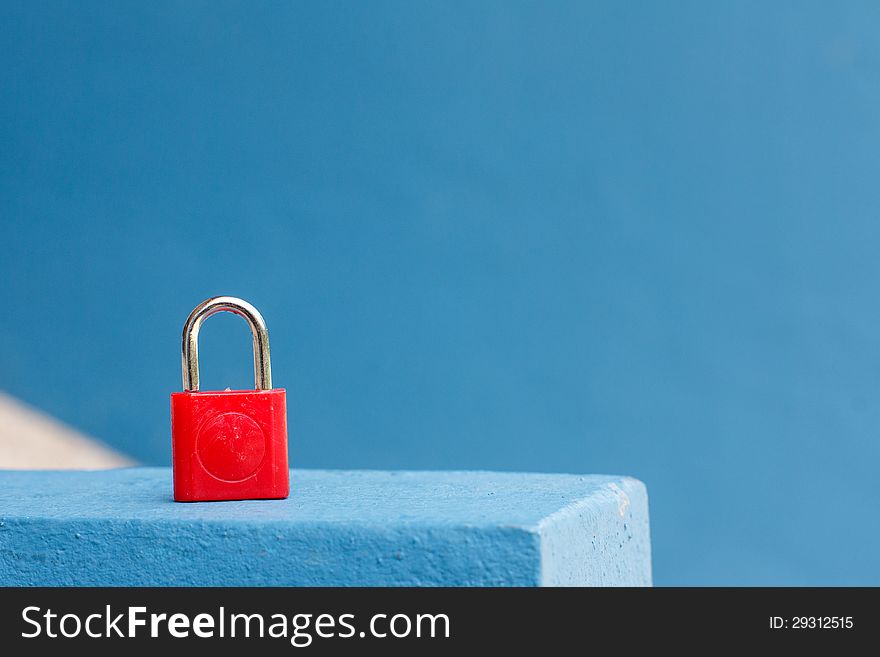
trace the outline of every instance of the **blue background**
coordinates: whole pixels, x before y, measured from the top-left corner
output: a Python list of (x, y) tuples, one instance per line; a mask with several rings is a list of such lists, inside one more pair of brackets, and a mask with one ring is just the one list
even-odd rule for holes
[[(657, 584), (880, 584), (880, 258), (880, 41), (877, 3), (415, 3), (40, 3), (3, 1), (0, 12), (0, 387), (148, 463), (170, 462), (168, 393), (180, 387), (179, 336), (185, 316), (200, 300), (217, 293), (244, 296), (262, 310), (270, 326), (275, 384), (289, 389), (292, 463), (299, 468), (466, 468), (632, 474), (648, 483)], [(204, 388), (251, 386), (250, 341), (243, 321), (219, 315), (202, 332)]]

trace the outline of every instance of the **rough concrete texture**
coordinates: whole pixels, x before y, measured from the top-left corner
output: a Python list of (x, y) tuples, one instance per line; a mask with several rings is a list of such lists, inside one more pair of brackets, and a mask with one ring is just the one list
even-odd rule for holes
[(166, 468), (135, 468), (96, 472), (0, 471), (0, 585), (391, 585), (430, 586), (651, 585), (651, 568), (647, 498), (644, 484), (629, 477), (473, 472), (291, 471), (292, 494), (288, 500), (179, 504), (171, 500), (171, 470)]

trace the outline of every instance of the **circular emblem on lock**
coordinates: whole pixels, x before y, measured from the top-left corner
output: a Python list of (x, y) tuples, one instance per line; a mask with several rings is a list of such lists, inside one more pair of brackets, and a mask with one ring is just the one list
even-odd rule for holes
[(197, 440), (197, 449), (200, 460), (205, 470), (218, 479), (229, 481), (241, 481), (248, 478), (258, 470), (266, 454), (266, 439), (263, 431), (257, 422), (243, 413), (235, 412), (226, 412), (213, 417), (200, 431)]

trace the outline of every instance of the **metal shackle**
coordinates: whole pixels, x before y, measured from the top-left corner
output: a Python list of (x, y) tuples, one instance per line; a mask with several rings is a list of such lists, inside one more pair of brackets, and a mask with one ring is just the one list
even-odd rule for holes
[(195, 392), (199, 390), (198, 338), (201, 326), (205, 319), (219, 312), (231, 312), (244, 318), (250, 327), (253, 339), (253, 349), (255, 390), (271, 390), (272, 386), (268, 331), (265, 321), (259, 311), (249, 303), (239, 298), (228, 296), (219, 296), (208, 299), (200, 304), (191, 312), (184, 325), (182, 337), (182, 359), (183, 389), (187, 392)]

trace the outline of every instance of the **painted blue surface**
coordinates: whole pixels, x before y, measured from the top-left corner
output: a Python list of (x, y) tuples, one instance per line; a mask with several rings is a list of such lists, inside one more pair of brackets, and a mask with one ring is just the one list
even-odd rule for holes
[[(0, 387), (151, 464), (169, 464), (168, 392), (180, 388), (178, 341), (183, 320), (195, 304), (214, 293), (236, 294), (256, 303), (269, 322), (276, 383), (289, 389), (292, 463), (296, 467), (626, 472), (646, 481), (652, 492), (658, 584), (880, 584), (880, 516), (865, 511), (880, 508), (880, 338), (880, 198), (876, 183), (880, 169), (880, 4), (868, 2), (604, 3), (594, 2), (52, 3), (0, 2)], [(233, 318), (216, 317), (203, 330), (203, 383), (220, 388), (250, 385), (248, 330)]]
[(647, 498), (643, 484), (629, 477), (460, 472), (292, 471), (292, 496), (286, 500), (183, 504), (172, 502), (170, 468), (135, 468), (104, 472), (0, 472), (0, 585), (409, 585), (422, 586), (651, 585), (651, 569)]

